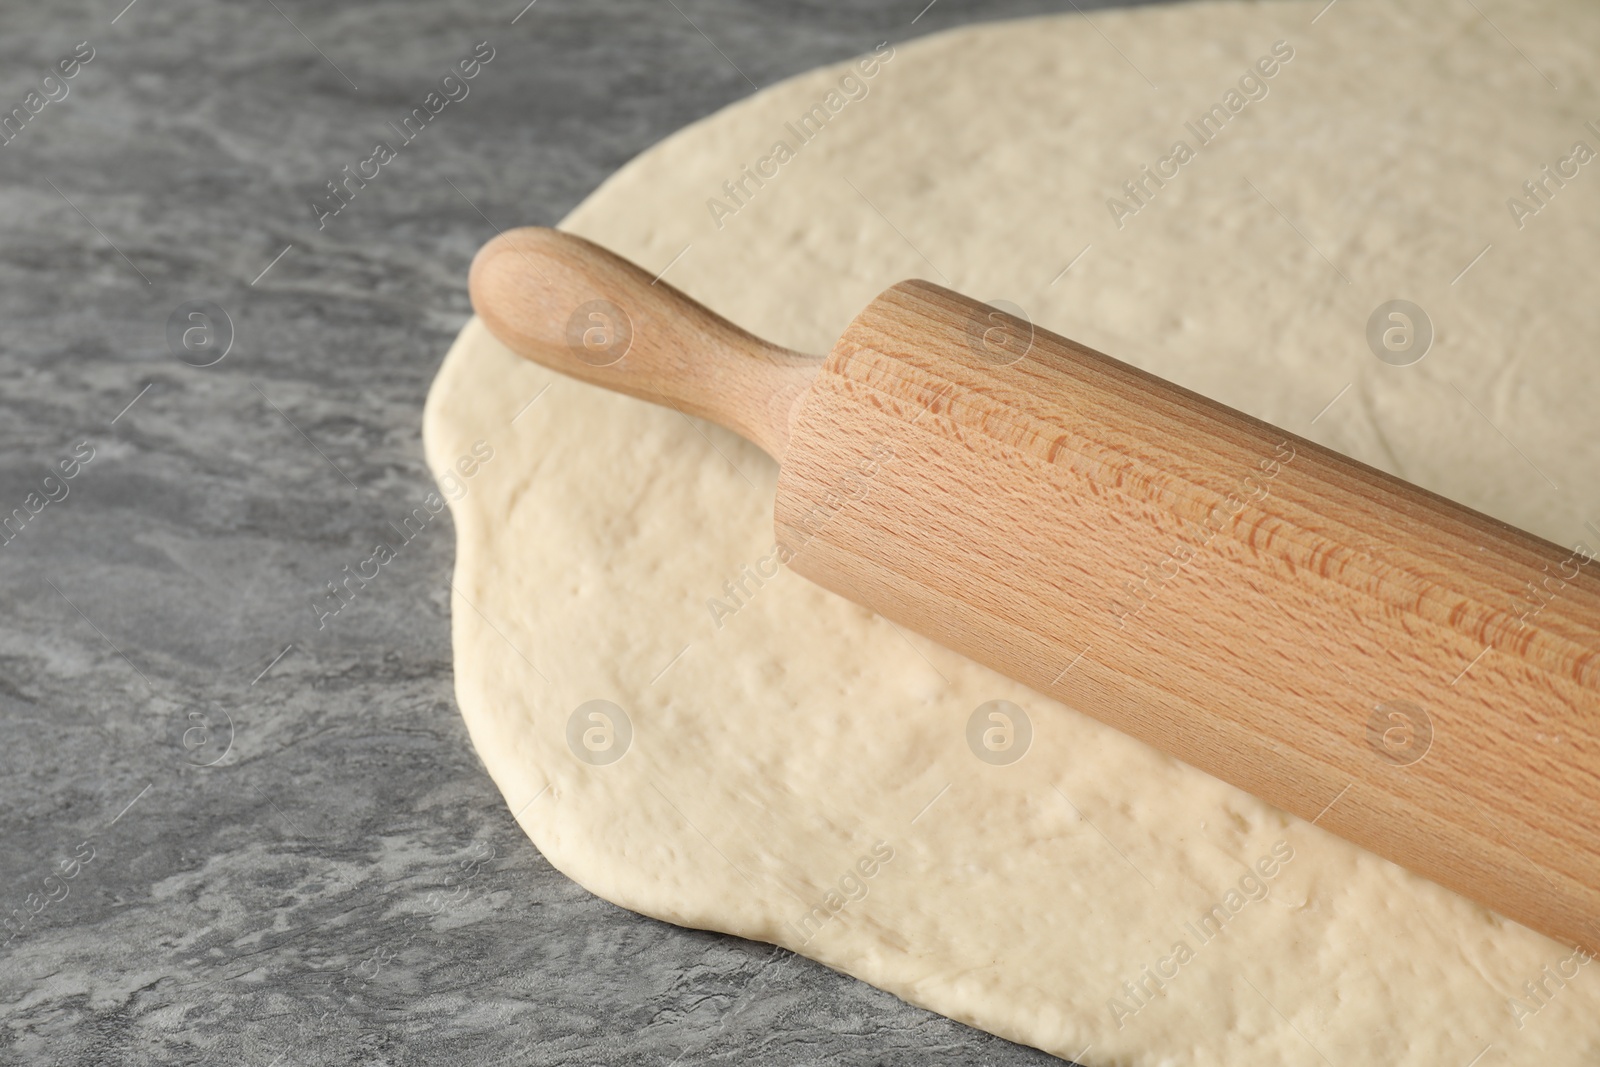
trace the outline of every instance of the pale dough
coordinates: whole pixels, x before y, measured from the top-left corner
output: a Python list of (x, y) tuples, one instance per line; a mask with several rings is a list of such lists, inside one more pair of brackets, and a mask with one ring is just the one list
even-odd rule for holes
[[(473, 321), (446, 358), (424, 416), (429, 462), (441, 475), (482, 440), (494, 456), (451, 484), (459, 548), (452, 596), (458, 701), (478, 751), (522, 826), (552, 864), (607, 900), (661, 919), (778, 943), (953, 1018), (1090, 1065), (1592, 1065), (1600, 1061), (1600, 965), (912, 635), (787, 573), (754, 581), (719, 629), (707, 602), (771, 554), (774, 465), (753, 446), (716, 427), (566, 379), (514, 358)], [(850, 69), (825, 69), (779, 84), (686, 129), (628, 164), (564, 221), (769, 339), (819, 354), (877, 291), (909, 275), (1020, 305), (1040, 324), (1564, 544), (1594, 538), (1596, 438), (1600, 162), (1586, 163), (1519, 220), (1506, 201), (1584, 142), (1598, 149), (1600, 6), (1570, 2), (1395, 5), (1306, 3), (1198, 4), (984, 25), (900, 45), (826, 125), (731, 215), (707, 206)], [(1294, 55), (1206, 148), (1118, 228), (1107, 203), (1280, 40)], [(1364, 335), (1373, 308), (1398, 297), (1423, 306), (1437, 334), (1424, 361), (1400, 368), (1376, 360)], [(1021, 762), (995, 766), (968, 749), (968, 718), (992, 699), (1024, 707), (1033, 735)], [(569, 719), (591, 699), (623, 707), (632, 733), (616, 763), (581, 762), (583, 718), (569, 748)], [(1214, 938), (1195, 925), (1215, 905), (1226, 923)]]

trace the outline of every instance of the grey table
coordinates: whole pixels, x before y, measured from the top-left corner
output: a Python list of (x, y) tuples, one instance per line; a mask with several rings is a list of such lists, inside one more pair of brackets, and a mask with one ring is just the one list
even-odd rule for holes
[[(0, 637), (0, 892), (0, 1061), (22, 1063), (432, 1064), (1057, 1063), (942, 1018), (777, 949), (645, 920), (595, 898), (553, 870), (518, 830), (474, 753), (453, 702), (447, 592), (453, 534), (442, 516), (326, 627), (312, 604), (433, 486), (421, 459), (420, 412), (428, 384), (469, 309), (463, 281), (472, 252), (499, 227), (555, 221), (628, 158), (689, 122), (782, 77), (871, 48), (971, 20), (1072, 8), (1034, 0), (765, 5), (752, 0), (546, 0), (382, 2), (135, 0), (25, 4), (10, 0), (0, 13), (0, 219)], [(321, 227), (311, 203), (373, 148), (480, 41), (495, 50), (477, 78)]]

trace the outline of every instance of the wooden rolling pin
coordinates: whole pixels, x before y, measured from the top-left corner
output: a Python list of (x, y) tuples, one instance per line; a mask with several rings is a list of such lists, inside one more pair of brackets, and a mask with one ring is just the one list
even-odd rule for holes
[(1600, 566), (1587, 546), (1566, 550), (929, 282), (906, 281), (884, 292), (851, 323), (825, 360), (768, 345), (602, 247), (550, 229), (518, 229), (489, 242), (471, 266), (471, 303), (492, 332), (515, 353), (567, 374), (726, 425), (780, 461), (775, 528), (794, 571), (983, 664), (1556, 939), (1600, 953)]

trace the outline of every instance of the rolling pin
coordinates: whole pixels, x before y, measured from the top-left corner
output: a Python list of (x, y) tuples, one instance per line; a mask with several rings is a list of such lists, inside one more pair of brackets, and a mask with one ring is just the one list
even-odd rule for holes
[(1559, 941), (1600, 953), (1600, 565), (1589, 547), (1562, 548), (925, 280), (900, 282), (869, 303), (823, 359), (767, 344), (600, 246), (549, 228), (504, 232), (478, 252), (470, 272), (471, 303), (491, 332), (514, 353), (571, 376), (716, 422), (752, 440), (780, 463), (774, 527), (791, 570), (949, 648)]

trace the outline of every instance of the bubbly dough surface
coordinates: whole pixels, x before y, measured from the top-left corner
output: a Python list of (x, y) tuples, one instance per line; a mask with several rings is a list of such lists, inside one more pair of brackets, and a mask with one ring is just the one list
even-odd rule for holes
[[(566, 379), (514, 358), (473, 320), (447, 356), (425, 410), (426, 453), (452, 501), (459, 542), (452, 603), (458, 701), (478, 751), (525, 831), (551, 862), (592, 892), (649, 916), (781, 944), (943, 1014), (1090, 1065), (1592, 1065), (1600, 1061), (1600, 965), (782, 572), (769, 578), (775, 467), (757, 448), (716, 427)], [(785, 81), (683, 130), (625, 166), (562, 224), (641, 263), (737, 323), (779, 343), (820, 353), (877, 291), (909, 275), (1018, 305), (1037, 323), (1566, 545), (1600, 536), (1596, 434), (1600, 162), (1572, 163), (1576, 142), (1600, 150), (1600, 7), (1569, 2), (1487, 5), (1399, 5), (1211, 3), (981, 25), (897, 46), (869, 75), (850, 63)], [(1368, 350), (1367, 318), (1389, 299), (1409, 299), (1427, 311), (1435, 336), (1422, 362), (1394, 367)], [(1197, 138), (1184, 126), (1237, 88), (1243, 105), (1139, 204), (1123, 188)], [(1020, 706), (1032, 731), (1021, 759), (983, 747), (989, 701)], [(1507, 202), (1546, 166), (1578, 171), (1519, 215)], [(801, 144), (792, 124), (822, 105), (823, 130)], [(1281, 40), (1293, 58), (1240, 85)], [(775, 175), (728, 198), (746, 166)]]

